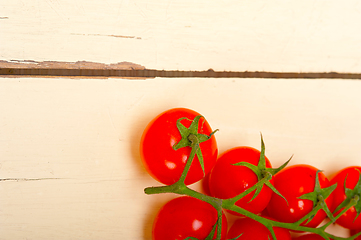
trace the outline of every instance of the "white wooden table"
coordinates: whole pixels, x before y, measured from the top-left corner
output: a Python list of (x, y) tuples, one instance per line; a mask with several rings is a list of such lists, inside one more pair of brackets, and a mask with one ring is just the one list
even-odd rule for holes
[[(123, 239), (150, 240), (153, 217), (162, 204), (175, 196), (147, 196), (142, 192), (145, 187), (159, 184), (145, 172), (138, 154), (140, 136), (146, 124), (160, 112), (172, 107), (187, 107), (202, 113), (214, 128), (221, 129), (216, 135), (220, 151), (239, 145), (260, 146), (260, 131), (264, 135), (267, 157), (277, 166), (294, 154), (292, 164), (305, 163), (314, 165), (330, 175), (339, 169), (351, 165), (360, 165), (361, 129), (361, 81), (340, 79), (168, 78), (140, 79), (61, 77), (25, 77), (1, 76), (0, 84), (0, 240), (36, 239), (103, 240)], [(0, 0), (0, 59), (3, 64), (51, 61), (64, 62), (85, 61), (108, 64), (126, 61), (152, 69), (163, 70), (202, 71), (211, 68), (217, 71), (320, 72), (361, 73), (361, 4), (357, 1), (321, 1), (309, 0), (297, 2), (283, 1), (166, 1), (64, 0), (12, 1)], [(336, 226), (330, 229), (341, 236), (348, 236), (346, 231)]]

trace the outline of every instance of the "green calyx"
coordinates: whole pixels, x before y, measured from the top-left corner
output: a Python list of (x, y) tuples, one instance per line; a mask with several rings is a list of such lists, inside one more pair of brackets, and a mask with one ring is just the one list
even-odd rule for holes
[(282, 195), (270, 182), (273, 176), (287, 166), (287, 165), (290, 161), (292, 157), (282, 165), (280, 167), (276, 168), (267, 168), (266, 166), (265, 151), (265, 146), (262, 135), (261, 133), (261, 147), (260, 158), (257, 166), (247, 162), (241, 162), (233, 164), (233, 165), (238, 166), (243, 166), (247, 167), (251, 170), (257, 175), (259, 183), (263, 179), (262, 184), (258, 184), (256, 188), (256, 192), (255, 193), (250, 201), (251, 201), (258, 196), (258, 195), (261, 191), (264, 185), (268, 186), (272, 191), (281, 197), (287, 202), (287, 201)]
[(200, 143), (204, 142), (210, 139), (215, 132), (219, 130), (218, 129), (214, 131), (209, 135), (203, 134), (198, 133), (198, 129), (200, 118), (203, 116), (199, 115), (193, 119), (193, 120), (189, 128), (186, 127), (180, 122), (185, 119), (192, 121), (189, 119), (184, 117), (177, 120), (177, 127), (181, 135), (181, 140), (176, 144), (173, 147), (174, 151), (184, 147), (191, 147), (192, 149), (191, 153), (189, 157), (189, 158), (193, 160), (194, 156), (196, 155), (203, 171), (203, 173), (205, 172), (204, 168), (204, 164), (202, 152), (200, 147)]
[(309, 200), (313, 202), (313, 210), (303, 218), (298, 221), (298, 223), (301, 223), (306, 220), (308, 221), (305, 223), (309, 223), (320, 209), (324, 210), (324, 211), (333, 223), (335, 219), (333, 215), (329, 209), (325, 201), (326, 198), (336, 189), (337, 185), (338, 184), (335, 184), (326, 188), (321, 188), (318, 174), (322, 171), (318, 170), (317, 169), (315, 180), (315, 184), (314, 191), (309, 193), (304, 194), (298, 198), (300, 199)]
[(355, 187), (352, 189), (347, 188), (346, 185), (347, 175), (344, 182), (344, 186), (346, 197), (346, 199), (336, 208), (334, 212), (336, 213), (337, 212), (343, 208), (346, 210), (351, 207), (354, 206), (357, 214), (354, 220), (360, 215), (361, 209), (361, 203), (360, 199), (361, 193), (361, 174), (359, 170), (357, 169), (356, 169), (359, 173), (359, 179)]

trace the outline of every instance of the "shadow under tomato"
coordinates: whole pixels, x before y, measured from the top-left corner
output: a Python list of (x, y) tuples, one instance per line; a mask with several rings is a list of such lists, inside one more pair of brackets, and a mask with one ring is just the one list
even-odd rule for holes
[(134, 120), (132, 126), (131, 125), (132, 131), (130, 134), (130, 149), (131, 155), (134, 161), (137, 165), (139, 170), (139, 173), (143, 176), (147, 174), (148, 174), (146, 170), (143, 165), (140, 155), (140, 143), (143, 132), (145, 129), (147, 125), (152, 119), (153, 116), (149, 117), (149, 116), (145, 114), (141, 119), (138, 118)]
[(205, 195), (211, 196), (210, 190), (209, 187), (209, 174), (210, 176), (209, 172), (201, 181), (201, 189), (202, 193), (207, 194)]
[(144, 240), (152, 240), (152, 233), (153, 225), (155, 218), (157, 215), (160, 209), (169, 201), (174, 198), (179, 197), (175, 194), (168, 194), (166, 195), (157, 195), (153, 202), (149, 205), (147, 214), (145, 214), (144, 223), (143, 234)]

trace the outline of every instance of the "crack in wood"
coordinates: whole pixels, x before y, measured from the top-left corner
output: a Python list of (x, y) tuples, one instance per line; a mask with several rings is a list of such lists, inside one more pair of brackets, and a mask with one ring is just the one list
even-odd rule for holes
[(107, 64), (83, 61), (73, 62), (64, 62), (50, 61), (38, 62), (31, 60), (12, 60), (10, 61), (0, 61), (0, 76), (7, 77), (11, 76), (20, 77), (25, 77), (29, 76), (34, 77), (80, 77), (93, 78), (100, 77), (107, 78), (111, 77), (144, 79), (160, 77), (161, 78), (261, 78), (284, 79), (361, 79), (361, 73), (348, 73), (326, 72), (277, 72), (255, 71), (215, 71), (211, 69), (204, 71), (190, 71), (168, 70), (163, 70), (147, 69), (141, 65), (128, 62), (122, 62), (114, 64)]
[(46, 180), (50, 180), (63, 179), (61, 178), (3, 178), (1, 179), (0, 180), (1, 181), (18, 181), (16, 182), (21, 181), (37, 181)]
[(71, 35), (89, 36), (93, 36), (110, 37), (122, 38), (135, 39), (140, 40), (143, 38), (134, 36), (121, 35), (107, 34), (85, 34), (75, 33), (71, 33)]
[(110, 69), (125, 70), (133, 70), (135, 69), (144, 71), (145, 67), (140, 65), (129, 62), (122, 62), (110, 64), (106, 64), (102, 63), (86, 61), (69, 62), (51, 61), (42, 61), (42, 62), (31, 60), (14, 60), (6, 61), (0, 60), (0, 68), (29, 69), (97, 69), (106, 70)]

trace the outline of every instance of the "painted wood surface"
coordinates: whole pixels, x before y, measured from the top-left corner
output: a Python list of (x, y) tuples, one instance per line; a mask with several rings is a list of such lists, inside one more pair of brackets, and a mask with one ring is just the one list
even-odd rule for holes
[[(105, 240), (121, 239), (151, 240), (151, 226), (156, 210), (174, 195), (146, 196), (143, 192), (144, 187), (159, 184), (148, 176), (140, 162), (138, 151), (140, 136), (146, 124), (158, 113), (172, 107), (188, 107), (202, 113), (214, 128), (220, 128), (217, 138), (220, 151), (239, 145), (247, 145), (259, 148), (261, 131), (266, 143), (267, 155), (276, 167), (294, 154), (292, 164), (305, 163), (314, 165), (330, 176), (338, 169), (351, 165), (360, 165), (359, 155), (361, 128), (361, 81), (318, 79), (314, 80), (246, 79), (158, 78), (145, 80), (136, 79), (30, 78), (1, 77), (0, 85), (0, 240), (34, 239)], [(322, 72), (361, 73), (361, 3), (357, 1), (321, 0), (290, 1), (280, 0), (211, 1), (171, 0), (148, 1), (110, 0), (36, 0), (0, 0), (0, 56), (1, 66), (17, 63), (29, 64), (30, 69), (35, 62), (61, 64), (68, 62), (91, 62), (92, 66), (103, 68), (104, 64), (113, 64), (114, 68), (135, 67), (161, 70), (204, 71), (210, 68), (219, 71)], [(347, 231), (332, 225), (330, 230), (342, 236), (347, 236)]]
[(166, 0), (151, 1), (139, 0), (39, 0), (35, 1), (11, 0), (0, 0), (0, 60), (63, 61), (67, 62), (86, 61), (106, 63), (130, 62), (144, 66), (149, 69), (168, 70), (206, 70), (210, 68), (220, 71), (243, 71), (342, 72), (361, 72), (361, 5), (359, 1), (321, 0), (290, 1), (282, 0), (269, 1), (263, 0), (224, 0), (220, 1)]
[[(157, 210), (174, 195), (146, 196), (143, 192), (144, 187), (158, 185), (145, 171), (141, 163), (138, 150), (140, 137), (147, 123), (160, 112), (175, 107), (186, 107), (196, 110), (205, 116), (213, 128), (221, 129), (216, 135), (220, 152), (239, 145), (247, 145), (260, 149), (260, 133), (262, 132), (266, 145), (266, 154), (274, 166), (278, 166), (294, 154), (291, 164), (304, 163), (314, 165), (330, 176), (338, 169), (351, 165), (360, 164), (361, 106), (361, 81), (327, 80), (221, 79), (174, 79), (158, 78), (149, 80), (58, 78), (0, 78), (0, 240), (36, 239), (41, 240), (53, 239), (72, 240), (110, 240), (117, 239), (150, 240), (152, 221)], [(344, 236), (348, 233), (342, 229), (333, 226), (330, 230)]]

